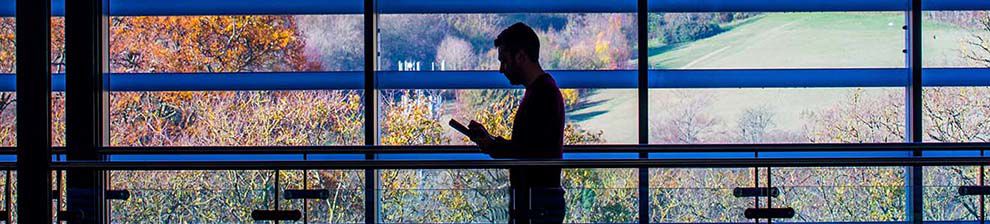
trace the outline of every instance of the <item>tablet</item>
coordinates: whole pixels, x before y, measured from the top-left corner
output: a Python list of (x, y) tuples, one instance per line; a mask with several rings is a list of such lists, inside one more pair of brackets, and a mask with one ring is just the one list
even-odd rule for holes
[(465, 126), (457, 121), (453, 119), (452, 119), (448, 122), (451, 127), (458, 131), (467, 136), (471, 136), (469, 129)]

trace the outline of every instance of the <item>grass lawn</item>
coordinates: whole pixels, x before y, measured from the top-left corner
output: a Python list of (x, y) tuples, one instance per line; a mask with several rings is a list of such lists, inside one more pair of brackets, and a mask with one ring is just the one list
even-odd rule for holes
[(830, 13), (775, 13), (758, 16), (727, 31), (713, 37), (674, 46), (651, 46), (651, 48), (667, 48), (649, 57), (650, 65), (655, 68), (797, 68), (872, 67), (904, 67), (904, 56), (902, 52), (905, 46), (904, 17), (902, 13)]

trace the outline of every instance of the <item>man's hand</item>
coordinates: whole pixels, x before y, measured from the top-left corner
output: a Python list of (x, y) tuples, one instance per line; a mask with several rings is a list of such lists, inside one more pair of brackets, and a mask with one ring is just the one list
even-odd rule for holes
[(484, 127), (483, 125), (473, 120), (467, 125), (472, 136), (469, 136), (470, 140), (474, 142), (481, 148), (482, 152), (488, 153), (488, 149), (493, 145), (495, 140), (490, 134)]

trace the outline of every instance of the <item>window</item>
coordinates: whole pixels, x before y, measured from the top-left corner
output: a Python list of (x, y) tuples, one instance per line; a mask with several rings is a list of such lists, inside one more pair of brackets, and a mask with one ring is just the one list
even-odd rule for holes
[[(110, 35), (110, 66), (115, 75), (111, 77), (111, 146), (252, 146), (275, 145), (356, 145), (363, 142), (363, 103), (361, 71), (363, 67), (363, 30), (362, 15), (251, 15), (115, 16), (111, 18)], [(306, 87), (286, 83), (308, 83)], [(185, 83), (201, 83), (193, 88)]]
[[(988, 121), (985, 96), (989, 93), (988, 85), (983, 79), (988, 70), (990, 54), (985, 48), (990, 45), (990, 30), (987, 26), (989, 16), (986, 5), (973, 5), (961, 4), (949, 1), (933, 1), (924, 5), (921, 42), (923, 75), (923, 111), (924, 141), (956, 143), (965, 142), (987, 142), (988, 131), (981, 125)], [(979, 213), (985, 210), (983, 196), (959, 196), (955, 189), (961, 186), (985, 186), (985, 167), (977, 166), (942, 166), (926, 168), (924, 182), (926, 190), (925, 220), (938, 221), (969, 221), (985, 219), (986, 215)], [(980, 151), (953, 151), (939, 154), (945, 156), (982, 156), (984, 152)]]
[(445, 122), (451, 118), (463, 120), (476, 120), (486, 125), (494, 134), (506, 136), (510, 133), (513, 113), (523, 92), (519, 87), (511, 88), (503, 76), (497, 73), (499, 63), (493, 41), (501, 30), (517, 22), (525, 22), (536, 30), (541, 39), (541, 63), (558, 81), (565, 99), (567, 122), (565, 134), (567, 144), (636, 143), (636, 119), (636, 101), (635, 82), (623, 88), (577, 88), (576, 81), (581, 81), (634, 78), (636, 73), (627, 70), (635, 68), (636, 25), (634, 13), (519, 13), (514, 14), (382, 14), (379, 21), (381, 58), (379, 78), (385, 87), (381, 92), (381, 143), (388, 145), (423, 145), (468, 144), (466, 139), (446, 126)]
[[(924, 73), (925, 81), (924, 96), (924, 111), (925, 141), (938, 142), (986, 142), (990, 132), (981, 124), (990, 122), (986, 108), (988, 104), (986, 97), (990, 92), (986, 87), (986, 83), (980, 81), (979, 77), (986, 73), (986, 68), (990, 67), (990, 51), (985, 50), (990, 44), (990, 17), (987, 11), (926, 11), (922, 31)], [(953, 80), (955, 84), (945, 83)]]
[[(854, 222), (973, 221), (985, 219), (983, 197), (960, 196), (959, 186), (985, 186), (985, 166), (926, 166), (920, 174), (905, 166), (689, 168), (655, 167), (610, 168), (608, 159), (768, 159), (874, 158), (983, 157), (983, 150), (945, 151), (924, 143), (924, 156), (913, 155), (913, 145), (903, 150), (814, 151), (841, 142), (853, 147), (909, 142), (905, 136), (922, 125), (925, 142), (984, 143), (990, 81), (983, 77), (989, 65), (990, 16), (986, 4), (951, 0), (925, 1), (922, 39), (912, 39), (908, 0), (708, 1), (649, 0), (646, 15), (639, 14), (638, 1), (447, 1), (378, 0), (374, 9), (363, 9), (364, 1), (291, 0), (260, 4), (256, 1), (169, 2), (113, 0), (109, 8), (109, 142), (107, 160), (150, 163), (203, 161), (246, 162), (322, 162), (390, 160), (444, 162), (491, 159), (467, 149), (472, 143), (443, 123), (449, 119), (481, 121), (496, 135), (510, 135), (513, 113), (524, 89), (510, 85), (499, 72), (493, 38), (512, 23), (525, 22), (537, 30), (542, 44), (540, 61), (562, 88), (566, 106), (565, 160), (600, 159), (600, 168), (564, 168), (561, 181), (566, 193), (567, 223), (672, 223), (753, 222), (742, 215), (747, 208), (794, 208), (798, 215), (782, 222)], [(299, 210), (304, 222), (323, 223), (500, 223), (508, 221), (509, 169), (465, 166), (434, 168), (412, 165), (405, 167), (348, 167), (341, 170), (221, 167), (174, 171), (125, 169), (109, 171), (109, 190), (129, 190), (132, 199), (108, 201), (111, 223), (173, 222), (252, 223), (252, 210)], [(64, 144), (64, 93), (59, 93), (59, 78), (65, 78), (63, 19), (53, 21), (53, 120), (54, 144)], [(13, 18), (0, 16), (0, 81), (13, 83)], [(0, 146), (15, 146), (13, 88), (0, 89)], [(923, 114), (909, 114), (912, 92), (912, 70), (923, 69)], [(735, 197), (734, 189), (773, 186), (780, 194), (771, 198)], [(53, 188), (61, 191), (53, 206), (65, 210), (65, 174), (57, 173)], [(923, 41), (922, 68), (909, 61), (913, 41)], [(285, 196), (296, 190), (324, 190), (319, 199), (301, 199)], [(912, 217), (908, 212), (912, 202), (923, 201), (924, 217)], [(910, 186), (924, 186), (923, 198), (913, 196)], [(9, 207), (14, 188), (0, 196)], [(9, 188), (13, 171), (0, 178)], [(763, 151), (767, 147), (789, 148), (785, 152)], [(794, 146), (775, 143), (814, 143)], [(910, 122), (920, 116), (922, 124)]]
[[(905, 46), (905, 13), (897, 1), (858, 4), (850, 2), (733, 2), (729, 1), (680, 3), (673, 1), (654, 0), (650, 2), (648, 37), (650, 77), (649, 106), (649, 135), (651, 144), (840, 143), (893, 143), (905, 141), (905, 89), (909, 75), (903, 50)], [(878, 221), (899, 221), (904, 219), (904, 169), (863, 167), (841, 168), (808, 167), (804, 168), (694, 169), (650, 169), (652, 222), (751, 222), (743, 216), (743, 209), (757, 207), (794, 208), (798, 214), (787, 222)], [(772, 153), (726, 153), (681, 155), (654, 153), (649, 158), (773, 158)], [(780, 196), (760, 199), (732, 197), (734, 188), (768, 187), (779, 188)], [(841, 210), (835, 208), (868, 208), (869, 215), (857, 210)], [(814, 153), (784, 156), (794, 158), (815, 157)], [(877, 198), (869, 203), (860, 202), (865, 198)], [(855, 155), (869, 157), (869, 152)]]
[[(654, 0), (657, 12), (649, 14), (649, 63), (652, 70), (650, 97), (650, 142), (661, 144), (751, 143), (819, 143), (902, 142), (904, 134), (903, 89), (890, 87), (892, 83), (869, 84), (869, 79), (880, 79), (884, 76), (907, 77), (906, 70), (895, 70), (905, 66), (903, 50), (905, 45), (904, 12), (754, 12), (732, 12), (730, 7), (724, 12), (684, 12), (679, 8), (668, 8)], [(856, 76), (842, 74), (855, 69), (872, 69), (869, 73)], [(777, 80), (787, 84), (779, 85), (769, 83)], [(837, 84), (846, 81), (853, 85)]]
[[(524, 22), (534, 28), (541, 40), (540, 61), (562, 88), (566, 110), (565, 144), (627, 144), (637, 142), (637, 100), (635, 76), (637, 35), (635, 15), (632, 11), (573, 13), (561, 8), (513, 3), (473, 3), (483, 11), (503, 7), (518, 8), (535, 7), (524, 13), (474, 13), (470, 7), (454, 7), (449, 11), (416, 11), (420, 8), (445, 9), (454, 5), (440, 2), (402, 7), (403, 1), (380, 1), (382, 13), (379, 18), (380, 40), (379, 83), (380, 145), (463, 145), (471, 143), (460, 134), (447, 127), (445, 122), (452, 118), (462, 121), (476, 120), (483, 124), (495, 135), (509, 137), (515, 109), (524, 91), (518, 86), (512, 88), (498, 70), (497, 50), (492, 41), (505, 28), (517, 22)], [(415, 222), (466, 223), (505, 222), (508, 203), (508, 170), (384, 170), (380, 175), (384, 190), (382, 195), (383, 223), (410, 220)], [(568, 215), (565, 222), (635, 222), (637, 213), (636, 169), (565, 169), (562, 179), (566, 192)], [(571, 1), (563, 4), (584, 7), (592, 3)], [(459, 199), (467, 202), (468, 206), (457, 207)], [(633, 1), (616, 1), (621, 5), (635, 4)], [(601, 81), (623, 84), (613, 86), (603, 85)]]
[[(5, 87), (0, 90), (0, 146), (5, 147), (16, 146), (16, 88), (15, 67), (16, 60), (15, 55), (15, 36), (16, 22), (13, 14), (0, 15), (0, 76)], [(64, 75), (65, 70), (64, 47), (64, 19), (59, 11), (54, 11), (51, 23), (51, 71), (53, 75), (53, 81), (57, 81), (60, 75)], [(53, 83), (52, 106), (52, 144), (56, 146), (64, 145), (64, 90), (56, 88), (60, 85)], [(54, 0), (52, 4), (63, 4), (62, 1)]]

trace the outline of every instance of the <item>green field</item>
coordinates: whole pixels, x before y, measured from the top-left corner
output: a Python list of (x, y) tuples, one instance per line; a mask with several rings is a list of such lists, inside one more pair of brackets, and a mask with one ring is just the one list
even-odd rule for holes
[[(723, 26), (727, 31), (705, 39), (675, 45), (657, 46), (656, 41), (651, 41), (649, 61), (652, 68), (687, 69), (770, 68), (892, 68), (905, 66), (905, 31), (902, 27), (905, 21), (904, 13), (775, 13), (765, 14), (732, 24)], [(744, 109), (756, 106), (766, 106), (772, 108), (776, 114), (775, 120), (777, 128), (787, 130), (800, 130), (805, 123), (799, 115), (805, 111), (814, 111), (839, 103), (847, 89), (817, 88), (813, 89), (716, 89), (690, 90), (700, 94), (710, 94), (716, 96), (708, 109), (713, 115), (726, 122), (725, 131), (732, 132), (735, 121)], [(594, 130), (605, 130), (605, 137), (611, 142), (636, 142), (636, 134), (629, 134), (627, 120), (635, 114), (636, 100), (618, 99), (635, 97), (634, 91), (611, 90), (598, 92), (586, 98), (600, 103), (571, 113), (576, 114), (600, 114), (578, 121), (582, 126)], [(961, 41), (973, 33), (956, 26), (926, 21), (924, 25), (924, 58), (927, 66), (952, 66), (966, 64), (960, 56)], [(656, 112), (652, 108), (664, 107), (658, 98), (663, 97), (662, 90), (651, 90), (651, 117), (673, 116)], [(874, 90), (878, 95), (886, 91), (901, 91), (895, 87)]]
[(649, 61), (654, 68), (749, 68), (810, 67), (898, 67), (904, 65), (903, 49), (905, 45), (903, 25), (904, 17), (899, 13), (776, 13), (757, 16), (718, 35), (697, 41), (673, 46), (651, 46), (656, 54), (650, 56)]

